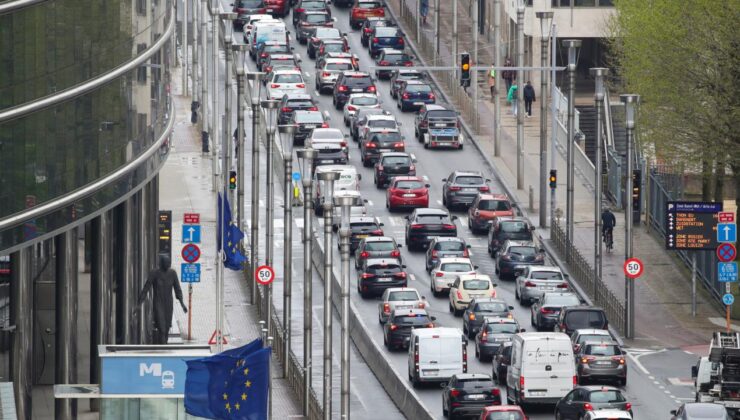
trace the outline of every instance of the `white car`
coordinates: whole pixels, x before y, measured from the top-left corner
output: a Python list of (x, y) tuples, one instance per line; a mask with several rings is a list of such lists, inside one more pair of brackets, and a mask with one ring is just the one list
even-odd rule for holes
[(531, 265), (524, 268), (522, 274), (516, 277), (515, 292), (515, 298), (523, 304), (527, 303), (530, 304), (536, 299), (542, 299), (545, 292), (562, 292), (569, 291), (569, 286), (561, 270), (555, 266), (539, 266)]
[(438, 296), (444, 292), (448, 292), (452, 284), (459, 275), (464, 274), (474, 274), (477, 267), (473, 265), (469, 258), (464, 258), (448, 257), (446, 258), (441, 258), (433, 268), (430, 273), (431, 277), (430, 286), (432, 292), (434, 296)]
[(346, 71), (353, 70), (354, 66), (351, 59), (337, 58), (329, 58), (324, 61), (323, 67), (316, 70), (316, 78), (315, 87), (316, 91), (320, 93), (326, 89), (329, 88), (333, 89), (335, 83), (341, 72)]
[(351, 94), (346, 103), (343, 110), (343, 118), (345, 126), (350, 127), (350, 121), (355, 115), (358, 110), (362, 108), (375, 108), (380, 109), (382, 102), (375, 94), (360, 93), (358, 94)]
[(390, 288), (385, 290), (382, 296), (381, 300), (378, 304), (378, 320), (380, 324), (384, 324), (394, 309), (428, 309), (429, 305), (424, 296), (421, 296), (415, 288), (404, 287), (402, 288)]
[(386, 129), (392, 131), (400, 131), (400, 125), (402, 124), (397, 121), (394, 115), (384, 115), (368, 115), (363, 124), (358, 126), (358, 141), (362, 143), (370, 130)]
[(273, 72), (271, 77), (267, 84), (267, 95), (269, 99), (281, 99), (285, 94), (292, 93), (307, 93), (306, 86), (302, 73), (297, 70), (278, 70)]

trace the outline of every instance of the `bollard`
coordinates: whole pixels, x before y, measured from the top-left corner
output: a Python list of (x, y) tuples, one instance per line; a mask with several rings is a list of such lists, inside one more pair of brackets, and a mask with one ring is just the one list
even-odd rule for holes
[(209, 136), (208, 132), (204, 131), (203, 130), (201, 134), (202, 144), (202, 153), (208, 153), (209, 151)]
[(529, 204), (529, 212), (532, 213), (534, 212), (534, 191), (532, 186), (530, 184), (528, 192)]

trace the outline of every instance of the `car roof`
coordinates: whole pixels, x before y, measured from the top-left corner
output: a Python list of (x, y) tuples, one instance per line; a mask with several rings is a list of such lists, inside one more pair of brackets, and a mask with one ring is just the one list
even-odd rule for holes
[[(294, 113), (295, 115), (312, 114), (320, 114), (323, 118), (323, 114), (321, 111), (317, 110), (295, 110)], [(294, 99), (305, 99), (303, 98), (291, 98)]]
[[(536, 247), (533, 241), (511, 240), (506, 240), (504, 243), (504, 248), (507, 246), (532, 247)], [(541, 271), (543, 270), (538, 270)]]
[(283, 95), (283, 98), (287, 97), (287, 99), (313, 99), (310, 94), (303, 93), (297, 92), (290, 92)]
[[(344, 138), (344, 134), (340, 129), (336, 128), (315, 128), (312, 132), (311, 137), (313, 140), (314, 135), (321, 134), (332, 135), (337, 137), (335, 138)], [(327, 137), (329, 136), (314, 140), (326, 140), (328, 139), (333, 141), (334, 137)]]
[[(409, 153), (401, 152), (386, 152), (382, 154), (382, 157), (406, 157), (411, 158), (410, 154)], [(396, 177), (393, 179), (404, 178), (408, 178), (410, 177)], [(416, 178), (418, 177), (412, 176), (410, 178)]]
[(593, 335), (602, 335), (611, 337), (611, 335), (608, 330), (600, 329), (577, 329), (576, 331), (575, 329), (575, 334), (582, 335), (586, 334)]
[(397, 292), (410, 291), (417, 292), (415, 293), (419, 294), (418, 290), (416, 288), (410, 287), (392, 287), (394, 288), (389, 288), (385, 290), (389, 293), (392, 292)]
[(379, 99), (381, 99), (377, 97), (377, 95), (369, 93), (351, 93), (349, 97), (350, 100), (354, 98), (373, 97)]
[(385, 236), (374, 236), (370, 237), (364, 238), (365, 243), (374, 242), (395, 242), (395, 240), (393, 237)]
[(467, 171), (457, 170), (452, 173), (456, 176), (454, 177), (463, 176), (479, 176), (483, 177), (482, 172), (478, 171)]
[(379, 112), (371, 113), (368, 115), (366, 115), (368, 120), (391, 120), (396, 121), (396, 117), (392, 114), (388, 114), (387, 111), (378, 108), (374, 108), (379, 110), (383, 112)]
[(528, 267), (530, 271), (530, 272), (541, 271), (556, 271), (562, 273), (562, 271), (559, 267), (555, 266), (548, 266), (542, 265), (544, 266), (530, 266)]
[(288, 43), (281, 41), (266, 41), (261, 43), (262, 46), (272, 46), (276, 45), (287, 46), (288, 44)]
[(394, 48), (383, 48), (382, 51), (383, 52), (387, 54), (404, 54), (405, 52), (405, 51), (400, 49)]
[(343, 63), (352, 64), (352, 60), (349, 58), (342, 58), (328, 57), (324, 62), (324, 64), (335, 63)]
[(342, 74), (348, 76), (365, 76), (369, 77), (371, 75), (367, 72), (361, 71), (343, 71)]
[(583, 346), (590, 345), (613, 345), (619, 347), (620, 347), (618, 343), (614, 340), (613, 339), (611, 340), (603, 340), (599, 341), (595, 340), (589, 340), (582, 343)]
[(577, 294), (573, 292), (559, 292), (551, 291), (549, 292), (544, 292), (542, 301), (543, 300), (548, 296), (562, 296), (569, 295), (578, 298)]
[(416, 209), (415, 210), (415, 214), (420, 215), (440, 215), (449, 216), (449, 212), (447, 210), (435, 208), (418, 208)]
[(302, 74), (300, 70), (290, 69), (279, 69), (272, 72), (276, 75), (281, 74), (297, 74), (302, 76)]
[(459, 336), (462, 342), (462, 334), (461, 330), (457, 328), (447, 327), (436, 327), (434, 328), (426, 328), (416, 329), (412, 330), (412, 334), (421, 337), (428, 337), (436, 335), (440, 335), (451, 336), (449, 335)]
[(621, 393), (622, 391), (618, 388), (613, 386), (603, 385), (581, 385), (576, 388), (578, 388), (586, 390), (590, 392), (597, 391), (617, 391)]
[(458, 237), (436, 237), (432, 240), (438, 242), (450, 242), (452, 241), (464, 243), (466, 241), (462, 238)]
[(376, 217), (372, 216), (354, 216), (350, 218), (349, 224), (356, 223), (369, 223), (367, 222), (377, 223), (378, 221)]
[[(588, 413), (591, 419), (605, 419), (603, 420), (612, 419), (618, 420), (625, 419), (632, 419), (632, 415), (628, 412), (623, 410), (611, 409), (600, 409)], [(724, 410), (724, 407), (721, 408)]]
[(295, 59), (294, 55), (285, 53), (269, 53), (268, 58), (273, 59)]
[(422, 178), (418, 176), (398, 176), (393, 178), (392, 182), (403, 181), (415, 181), (424, 182), (426, 181)]
[(488, 324), (518, 324), (518, 321), (516, 319), (512, 318), (496, 316), (484, 316), (484, 321)]
[(469, 258), (461, 257), (442, 257), (439, 259), (440, 263), (468, 263), (472, 264), (472, 262)]
[(321, 165), (315, 168), (316, 173), (323, 172), (340, 172), (344, 173), (346, 172), (350, 172), (357, 173), (357, 168), (352, 165)]
[(562, 310), (565, 311), (591, 311), (596, 310), (600, 311), (605, 312), (603, 308), (595, 306), (584, 305), (581, 305), (577, 306), (568, 306), (563, 308)]
[(418, 80), (414, 79), (410, 80), (407, 80), (403, 81), (404, 84), (408, 86), (409, 85), (419, 85), (430, 86), (431, 88), (431, 85), (425, 81)]
[(430, 111), (437, 110), (444, 110), (453, 111), (442, 105), (438, 104), (428, 104), (426, 105), (425, 106), (426, 110)]
[(313, 9), (309, 9), (311, 10), (306, 10), (303, 12), (305, 15), (320, 14), (324, 15), (331, 14), (325, 10)]
[(474, 303), (488, 302), (488, 303), (492, 302), (497, 303), (501, 303), (506, 304), (506, 302), (504, 299), (493, 297), (479, 297), (471, 300), (471, 304)]
[(325, 58), (352, 58), (353, 56), (351, 53), (347, 52), (327, 52), (322, 56)]

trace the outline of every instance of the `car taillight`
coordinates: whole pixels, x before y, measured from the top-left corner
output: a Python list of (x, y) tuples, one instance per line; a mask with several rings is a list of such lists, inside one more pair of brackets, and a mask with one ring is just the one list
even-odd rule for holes
[(323, 72), (322, 75), (322, 77), (329, 77), (331, 74), (328, 72)]
[(585, 411), (593, 411), (594, 409), (593, 405), (589, 403), (585, 403), (583, 407)]
[(445, 275), (441, 272), (436, 272), (435, 275), (435, 277), (442, 277)]
[(322, 127), (321, 125), (322, 128), (327, 128), (329, 127), (328, 123), (322, 123)]
[(632, 404), (628, 402), (628, 403), (625, 404), (625, 409), (628, 411), (630, 411), (632, 407), (631, 405)]
[(568, 284), (566, 283), (562, 283), (558, 285), (557, 288), (568, 288)]
[(395, 273), (394, 276), (397, 278), (406, 278), (407, 276), (406, 272)]
[(415, 165), (410, 165), (409, 167), (409, 171), (415, 171)]
[(403, 99), (409, 99), (410, 95), (408, 93), (404, 93), (402, 96)]
[(271, 66), (267, 66), (264, 68), (264, 72), (266, 73), (270, 73), (272, 69), (272, 67)]
[(455, 225), (451, 224), (444, 224), (446, 225), (442, 225), (442, 228), (446, 230), (451, 230), (456, 228)]
[(500, 389), (496, 388), (494, 388), (491, 390), (491, 394), (494, 396), (500, 396)]
[(399, 44), (404, 44), (404, 40), (403, 38), (399, 38), (398, 41)]
[(374, 86), (370, 86), (367, 88), (368, 92), (376, 92), (376, 87)]
[(456, 398), (460, 395), (460, 391), (456, 389), (452, 389), (450, 392), (450, 396)]
[(519, 380), (520, 390), (523, 390), (525, 386), (525, 380), (524, 376), (520, 376)]
[(451, 186), (447, 188), (451, 191), (457, 191), (461, 190), (461, 187), (457, 186)]
[(484, 331), (481, 335), (480, 341), (483, 342), (487, 342), (487, 334), (488, 336), (487, 332)]
[[(379, 229), (377, 230), (375, 230), (371, 232), (369, 233), (376, 236), (381, 236), (383, 235), (383, 231)], [(394, 256), (392, 252), (391, 254), (393, 256)]]
[(391, 324), (389, 328), (390, 328), (391, 331), (395, 331), (398, 328), (397, 325), (393, 324)]
[(368, 34), (372, 32), (372, 29), (370, 28), (365, 28), (363, 29), (364, 33)]
[(502, 254), (501, 257), (501, 259), (505, 261), (509, 261), (511, 260), (511, 256), (507, 254)]
[(467, 258), (469, 257), (469, 253), (468, 249), (465, 249), (463, 252), (462, 257)]
[(544, 256), (543, 254), (539, 254), (535, 256), (534, 260), (539, 262), (540, 261), (544, 261)]
[(305, 84), (301, 83), (300, 83), (296, 85), (296, 87), (301, 88), (305, 88)]
[(390, 313), (390, 307), (389, 303), (384, 303), (383, 308), (383, 312), (386, 313)]
[(466, 344), (467, 344), (464, 340), (462, 343), (462, 347), (463, 355), (462, 353), (463, 359), (463, 373), (467, 373), (468, 364), (467, 361), (467, 348)]
[(378, 146), (374, 143), (368, 142), (369, 143), (365, 143), (365, 147), (368, 148), (375, 148)]
[(276, 88), (280, 87), (280, 84), (273, 84), (275, 83), (271, 84), (271, 88)]
[(586, 356), (581, 358), (581, 363), (583, 364), (587, 364), (590, 362), (595, 360), (595, 357), (591, 356)]
[(482, 186), (478, 189), (481, 191), (488, 191), (491, 189), (487, 186)]
[(350, 111), (356, 111), (357, 109), (357, 108), (351, 105), (347, 105), (347, 110)]
[(375, 43), (379, 42), (379, 39), (376, 37), (375, 36), (372, 40), (373, 43)]
[(385, 60), (381, 60), (378, 64), (382, 66), (389, 66), (390, 64), (391, 63)]
[(343, 86), (339, 86), (338, 89), (340, 92), (344, 92), (348, 91), (348, 88), (349, 87), (341, 85)]
[(423, 309), (426, 307), (425, 303), (423, 302), (419, 302), (417, 306), (418, 308)]
[(536, 284), (530, 281), (526, 281), (524, 284), (525, 287), (536, 287)]
[(470, 313), (469, 316), (469, 320), (475, 320), (475, 317), (476, 319), (475, 313)]
[(463, 297), (460, 291), (458, 289), (456, 292), (457, 299), (462, 300), (463, 298)]
[(410, 227), (410, 229), (421, 229), (425, 226), (418, 224), (412, 224)]
[(617, 361), (620, 365), (624, 365), (625, 364), (625, 360), (624, 357), (620, 356), (614, 356), (613, 355), (612, 360)]
[(312, 111), (318, 111), (318, 107), (313, 106), (315, 107), (311, 107), (307, 110)]
[(406, 62), (405, 65), (407, 67), (411, 67), (413, 66), (413, 62), (409, 61), (410, 62)]
[(369, 253), (367, 251), (363, 251), (362, 253), (361, 251), (360, 258), (367, 258), (369, 257)]
[(400, 251), (398, 250), (393, 250), (390, 255), (392, 257), (400, 257)]
[(393, 147), (397, 149), (400, 148), (402, 149), (405, 148), (405, 144), (402, 142), (396, 142)]
[(548, 308), (543, 307), (540, 309), (540, 313), (545, 314), (553, 314), (557, 312)]
[(437, 257), (438, 255), (438, 251), (436, 250), (432, 250), (431, 255), (433, 257)]
[(293, 11), (296, 13), (301, 13), (305, 11), (305, 9), (303, 8), (298, 8)]
[(266, 53), (261, 53), (260, 56), (261, 58), (265, 58), (269, 55)]
[(428, 98), (431, 99), (435, 99), (435, 95), (433, 93), (429, 93)]
[(361, 277), (364, 279), (366, 279), (374, 277), (376, 275), (369, 273), (363, 273)]

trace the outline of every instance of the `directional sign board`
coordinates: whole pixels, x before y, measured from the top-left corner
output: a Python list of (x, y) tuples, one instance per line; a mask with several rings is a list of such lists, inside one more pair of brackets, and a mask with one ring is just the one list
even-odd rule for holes
[(189, 263), (194, 263), (200, 259), (201, 253), (200, 249), (197, 245), (193, 244), (189, 244), (184, 246), (181, 253), (183, 260)]
[(190, 225), (184, 224), (182, 227), (182, 243), (186, 244), (189, 243), (201, 243), (201, 225)]
[(293, 181), (300, 181), (301, 177), (300, 173), (298, 172), (294, 172), (293, 171), (292, 176)]
[(720, 212), (718, 215), (719, 222), (722, 223), (735, 223), (735, 214), (732, 212)]
[(666, 215), (666, 250), (715, 250), (718, 244), (716, 231), (717, 227), (717, 213), (722, 211), (722, 202), (677, 202), (667, 202)]
[(727, 305), (732, 305), (734, 302), (734, 297), (731, 293), (727, 293), (725, 294), (724, 294), (722, 299), (724, 304)]
[(196, 283), (200, 282), (201, 268), (201, 263), (188, 264), (190, 263), (181, 263), (181, 282), (186, 283)]
[(720, 262), (729, 262), (734, 261), (737, 255), (737, 251), (735, 245), (731, 243), (722, 243), (717, 247), (716, 254)]
[(200, 218), (199, 220), (200, 214), (198, 213), (184, 213), (184, 215), (183, 220), (184, 224), (200, 224)]
[(626, 260), (623, 266), (623, 269), (626, 276), (632, 279), (638, 278), (642, 273), (644, 269), (644, 265), (640, 259), (636, 258), (631, 258)]
[(732, 223), (719, 223), (717, 226), (717, 242), (737, 242), (737, 235), (736, 224)]
[(726, 263), (720, 262), (718, 265), (718, 282), (728, 283), (731, 282), (738, 282), (738, 267), (737, 262), (730, 262)]

